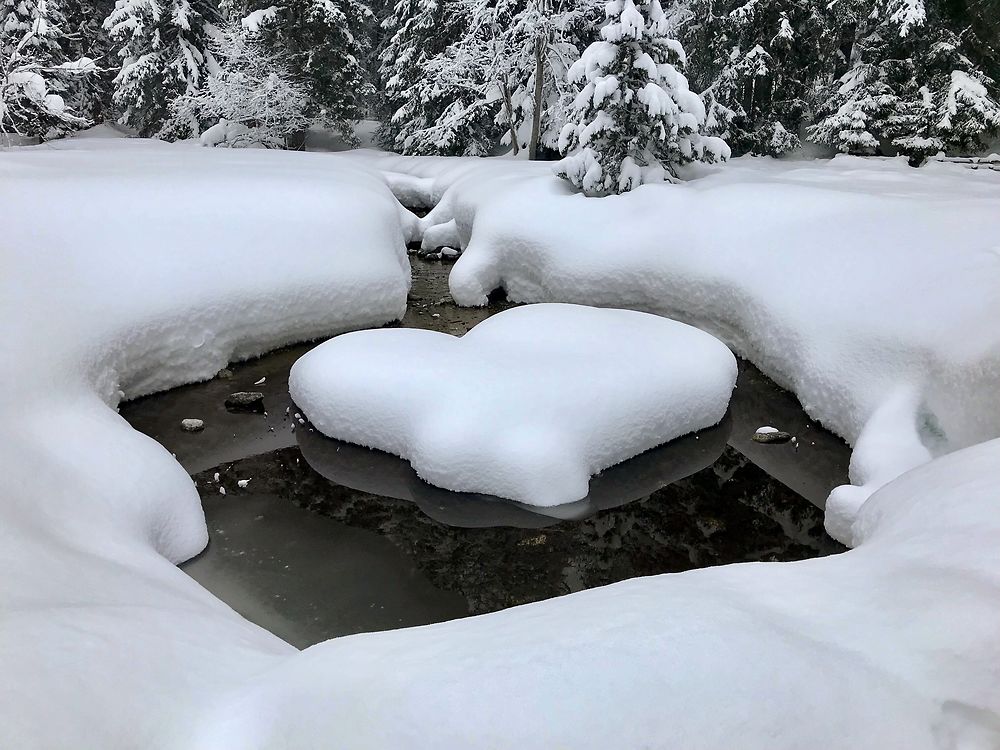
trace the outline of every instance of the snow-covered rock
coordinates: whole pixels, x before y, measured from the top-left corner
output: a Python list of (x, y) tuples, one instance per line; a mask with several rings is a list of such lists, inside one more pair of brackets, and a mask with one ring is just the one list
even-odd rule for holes
[(1000, 181), (992, 171), (973, 172), (952, 164), (932, 164), (919, 171), (908, 167), (905, 160), (847, 157), (811, 162), (745, 158), (683, 185), (647, 186), (627, 195), (594, 200), (570, 193), (557, 179), (519, 163), (434, 157), (412, 158), (363, 152), (351, 157), (390, 173), (394, 185), (407, 173), (409, 192), (423, 184), (436, 206), (420, 224), (426, 233), (444, 223), (462, 242), (463, 251), (451, 274), (451, 292), (458, 304), (483, 305), (490, 290), (503, 286), (513, 301), (578, 303), (649, 311), (686, 321), (718, 336), (797, 396), (808, 413), (855, 446), (850, 485), (833, 494), (828, 505), (828, 529), (843, 542), (852, 542), (851, 525), (865, 499), (883, 483), (929, 458), (1000, 435), (1000, 210)]
[[(329, 436), (406, 457), (422, 479), (454, 491), (489, 494), (539, 506), (559, 505), (586, 498), (591, 475), (677, 437), (717, 424), (724, 416), (736, 378), (736, 360), (723, 343), (690, 326), (644, 313), (547, 303), (511, 309), (485, 320), (462, 337), (418, 329), (385, 329), (342, 335), (305, 354), (292, 368), (289, 381), (291, 395), (317, 429)], [(450, 379), (448, 399), (440, 399), (435, 384)]]

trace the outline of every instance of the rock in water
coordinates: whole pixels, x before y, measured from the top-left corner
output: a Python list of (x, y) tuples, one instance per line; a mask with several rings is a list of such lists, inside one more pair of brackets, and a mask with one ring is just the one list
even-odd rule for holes
[(220, 379), (231, 379), (233, 376), (233, 372), (227, 368), (223, 368), (218, 372), (216, 377)]
[(181, 421), (181, 430), (188, 432), (198, 432), (204, 430), (204, 423), (202, 419), (188, 418)]
[(772, 427), (761, 427), (755, 433), (752, 438), (755, 442), (766, 444), (782, 444), (787, 443), (794, 438), (791, 434)]
[(257, 412), (261, 413), (264, 411), (263, 398), (263, 392), (252, 391), (250, 392), (236, 392), (231, 394), (225, 401), (225, 406), (229, 411), (248, 412)]

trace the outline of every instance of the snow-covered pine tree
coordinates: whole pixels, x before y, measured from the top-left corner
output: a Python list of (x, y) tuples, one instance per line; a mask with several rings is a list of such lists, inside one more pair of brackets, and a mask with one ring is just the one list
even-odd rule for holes
[(917, 165), (927, 156), (942, 150), (954, 153), (972, 153), (982, 148), (987, 140), (1000, 130), (1000, 106), (997, 102), (997, 84), (961, 50), (961, 39), (947, 29), (933, 6), (928, 7), (920, 0), (886, 0), (872, 9), (864, 7), (857, 17), (849, 55), (850, 65), (846, 72), (830, 85), (818, 91), (817, 123), (808, 131), (811, 139), (853, 154), (905, 154)]
[(598, 16), (595, 11), (599, 0), (460, 0), (445, 6), (446, 26), (462, 32), (437, 55), (425, 60), (406, 93), (405, 103), (394, 112), (389, 126), (395, 137), (389, 145), (405, 153), (486, 154), (502, 143), (516, 153), (534, 157), (541, 148), (555, 151), (566, 108), (572, 97), (564, 80), (569, 63), (578, 56), (578, 42), (590, 37)]
[(112, 108), (113, 80), (117, 71), (117, 60), (109, 34), (103, 27), (103, 21), (114, 8), (114, 0), (63, 0), (62, 5), (65, 17), (61, 42), (64, 50), (70, 58), (88, 57), (95, 61), (95, 70), (89, 75), (74, 76), (67, 82), (66, 101), (73, 111), (95, 123), (110, 119)]
[(209, 0), (118, 0), (104, 24), (112, 38), (120, 47), (121, 68), (114, 80), (114, 103), (122, 113), (120, 121), (144, 135), (154, 135), (163, 124), (173, 100), (180, 96), (197, 92), (209, 74), (217, 72), (218, 67), (209, 49), (210, 40), (218, 34), (218, 11)]
[(287, 55), (291, 65), (307, 84), (310, 98), (309, 117), (329, 128), (338, 130), (348, 139), (353, 138), (352, 120), (360, 119), (374, 109), (373, 102), (375, 91), (368, 69), (375, 63), (367, 58), (373, 47), (372, 36), (375, 26), (375, 18), (370, 6), (360, 0), (292, 0), (274, 5), (266, 0), (253, 0), (244, 6), (250, 15), (262, 12), (273, 15), (274, 20), (261, 28), (261, 40), (277, 55)]
[(275, 52), (261, 42), (256, 28), (248, 29), (238, 23), (229, 22), (212, 45), (212, 52), (219, 65), (219, 72), (210, 76), (199, 91), (178, 97), (171, 106), (171, 116), (164, 129), (172, 137), (201, 136), (202, 144), (211, 146), (285, 148), (291, 136), (306, 129), (310, 122), (306, 114), (309, 104), (307, 86), (293, 75), (286, 57)]
[(53, 0), (0, 0), (0, 133), (42, 138), (57, 135), (67, 130), (88, 124), (85, 119), (76, 115), (68, 108), (63, 95), (70, 80), (90, 74), (94, 68), (93, 61), (87, 58), (69, 61), (59, 43), (65, 18)]
[(601, 40), (591, 44), (569, 70), (570, 81), (584, 84), (574, 101), (575, 119), (564, 127), (560, 139), (561, 151), (571, 153), (559, 163), (556, 172), (591, 197), (626, 192), (642, 184), (675, 178), (675, 166), (696, 160), (711, 161), (728, 158), (729, 149), (721, 139), (701, 135), (706, 112), (699, 96), (689, 90), (687, 81), (680, 69), (685, 59), (681, 45), (668, 36), (668, 24), (658, 0), (648, 0), (637, 5), (631, 0), (612, 0), (606, 4), (607, 23), (601, 28)]
[(831, 41), (819, 4), (806, 0), (677, 0), (670, 8), (671, 25), (689, 55), (690, 63), (686, 68), (693, 88), (703, 92), (708, 114), (707, 132), (723, 137), (736, 152), (777, 155), (798, 147), (798, 133), (808, 117), (808, 99), (813, 83), (830, 56)]
[(427, 64), (459, 38), (464, 31), (459, 22), (462, 16), (453, 12), (446, 12), (445, 3), (440, 0), (398, 0), (381, 24), (386, 41), (379, 52), (379, 73), (382, 83), (379, 108), (383, 121), (378, 134), (380, 142), (388, 148), (403, 151), (411, 135), (429, 125), (434, 118), (428, 109), (421, 84)]

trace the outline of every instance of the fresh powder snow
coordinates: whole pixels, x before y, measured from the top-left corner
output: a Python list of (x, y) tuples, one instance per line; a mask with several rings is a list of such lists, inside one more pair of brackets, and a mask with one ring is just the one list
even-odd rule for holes
[(407, 157), (359, 151), (344, 158), (386, 171), (389, 186), (403, 185), (402, 201), (423, 188), (423, 200), (436, 206), (420, 223), (425, 235), (445, 223), (464, 249), (450, 276), (451, 295), (462, 305), (483, 305), (492, 290), (502, 287), (513, 301), (564, 302), (643, 310), (682, 320), (718, 336), (781, 385), (793, 391), (810, 415), (854, 445), (850, 485), (836, 490), (827, 505), (827, 528), (833, 536), (851, 545), (856, 512), (874, 489), (906, 470), (953, 450), (1000, 435), (1000, 293), (1000, 183), (992, 171), (973, 172), (951, 164), (931, 164), (917, 173), (902, 159), (865, 159), (843, 155), (826, 162), (742, 158), (681, 185), (648, 185), (628, 195), (591, 200), (574, 193), (539, 165), (469, 158)]
[[(292, 368), (289, 385), (292, 397), (317, 429), (329, 436), (406, 457), (423, 480), (451, 490), (488, 494), (545, 507), (584, 499), (593, 474), (675, 438), (717, 424), (725, 414), (736, 377), (736, 360), (724, 344), (693, 327), (646, 313), (558, 304), (540, 304), (511, 309), (487, 319), (460, 338), (437, 332), (411, 329), (362, 331), (337, 337), (304, 355)], [(436, 385), (450, 379), (447, 399), (439, 398)]]
[[(397, 181), (439, 207), (421, 225), (402, 213), (371, 157), (223, 151), (133, 142), (93, 140), (0, 152), (0, 205), (5, 206), (0, 285), (0, 471), (0, 738), (16, 749), (80, 747), (206, 750), (337, 747), (594, 749), (637, 747), (773, 750), (814, 747), (927, 750), (995, 745), (1000, 724), (1000, 563), (997, 558), (1000, 439), (961, 449), (995, 432), (996, 352), (997, 187), (980, 174), (948, 164), (907, 172), (894, 163), (838, 159), (827, 165), (737, 161), (730, 171), (680, 186), (640, 188), (627, 197), (582, 204), (542, 165), (386, 158)], [(192, 480), (163, 447), (134, 431), (113, 410), (119, 400), (210, 377), (227, 362), (293, 341), (389, 322), (402, 314), (408, 283), (402, 243), (453, 219), (465, 252), (455, 267), (452, 289), (470, 303), (500, 284), (519, 299), (566, 298), (681, 315), (717, 334), (794, 388), (806, 407), (858, 445), (887, 483), (851, 513), (851, 552), (801, 563), (752, 563), (644, 578), (480, 617), (420, 628), (334, 639), (301, 652), (241, 618), (172, 564), (200, 551), (207, 534)], [(727, 191), (738, 197), (731, 218), (710, 208)], [(646, 234), (640, 222), (656, 214), (671, 231)]]

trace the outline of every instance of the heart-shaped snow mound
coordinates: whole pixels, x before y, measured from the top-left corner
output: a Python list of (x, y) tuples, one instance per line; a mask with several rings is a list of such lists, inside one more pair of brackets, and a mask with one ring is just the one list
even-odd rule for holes
[(544, 507), (572, 502), (587, 496), (590, 475), (673, 439), (718, 423), (725, 414), (737, 374), (736, 359), (723, 343), (696, 328), (665, 318), (632, 311), (561, 304), (539, 304), (507, 310), (488, 319), (460, 338), (443, 333), (412, 329), (369, 330), (339, 336), (303, 356), (292, 369), (289, 383), (292, 397), (322, 434), (389, 452), (409, 460), (422, 479), (450, 490), (490, 494)]

